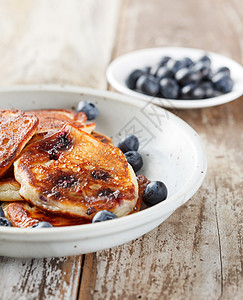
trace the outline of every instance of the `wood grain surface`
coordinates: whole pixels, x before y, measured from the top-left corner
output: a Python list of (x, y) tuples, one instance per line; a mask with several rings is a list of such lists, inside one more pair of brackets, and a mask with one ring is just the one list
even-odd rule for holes
[[(0, 299), (132, 299), (242, 299), (243, 291), (242, 252), (242, 235), (243, 161), (242, 156), (243, 142), (243, 97), (235, 101), (216, 107), (193, 110), (171, 110), (192, 126), (201, 136), (208, 154), (208, 173), (200, 190), (186, 203), (157, 228), (142, 237), (122, 246), (78, 257), (51, 259), (20, 259), (0, 258)], [(63, 83), (102, 88), (106, 88), (105, 70), (110, 60), (124, 53), (141, 48), (160, 46), (181, 46), (199, 48), (223, 54), (243, 64), (243, 2), (239, 0), (216, 0), (212, 1), (178, 0), (148, 1), (142, 0), (116, 1), (112, 0), (70, 1), (37, 1), (5, 1), (0, 0), (1, 29), (0, 34), (0, 85), (27, 83)]]

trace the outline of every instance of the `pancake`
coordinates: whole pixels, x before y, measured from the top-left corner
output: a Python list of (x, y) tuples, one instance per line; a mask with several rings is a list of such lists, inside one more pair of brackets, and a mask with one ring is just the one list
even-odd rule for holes
[(18, 160), (14, 162), (14, 172), (16, 180), (21, 184), (20, 195), (27, 201), (45, 211), (56, 212), (65, 215), (80, 217), (91, 220), (96, 212), (106, 209), (113, 212), (119, 217), (129, 214), (135, 206), (138, 198), (138, 186), (136, 177), (132, 168), (127, 162), (125, 157), (121, 150), (111, 145), (102, 142), (81, 130), (67, 123), (60, 131), (50, 136), (31, 144), (25, 148)]
[(97, 139), (104, 143), (108, 144), (113, 145), (112, 139), (105, 135), (97, 132), (93, 131), (91, 134)]
[(24, 147), (33, 136), (37, 128), (38, 124), (38, 120), (36, 116), (29, 114), (25, 114), (24, 112), (16, 110), (0, 110), (0, 177), (9, 169), (14, 161), (20, 153)]
[(36, 207), (34, 207), (27, 202), (23, 201), (18, 202), (14, 202), (1, 204), (4, 211), (6, 218), (11, 221), (14, 227), (25, 228), (31, 227), (33, 225), (43, 221), (51, 223), (53, 226), (57, 227), (64, 226), (79, 225), (88, 223), (90, 221), (80, 218), (76, 218), (64, 217), (48, 213), (42, 211)]
[(80, 112), (78, 113), (74, 111), (70, 110), (59, 110), (52, 109), (48, 110), (34, 110), (26, 112), (29, 114), (33, 114), (37, 116), (39, 120), (39, 124), (36, 133), (37, 134), (47, 133), (47, 132), (60, 130), (65, 124), (69, 123), (83, 130), (88, 133), (91, 133), (93, 129), (94, 131), (95, 125), (94, 123), (85, 124), (87, 118), (85, 114), (86, 113)]
[[(10, 202), (6, 202), (1, 205), (4, 211), (6, 218), (11, 221), (14, 227), (25, 228), (31, 227), (33, 225), (43, 221), (51, 223), (55, 227), (76, 225), (80, 225), (89, 223), (92, 221), (82, 218), (64, 217), (59, 215), (45, 212), (27, 202), (22, 200), (23, 201), (15, 202), (16, 201)], [(138, 175), (137, 178), (139, 189), (139, 196), (136, 205), (130, 213), (131, 214), (139, 211), (141, 206), (142, 196), (147, 184), (150, 182), (144, 175)]]
[(19, 193), (20, 187), (19, 183), (13, 178), (5, 178), (0, 180), (0, 201), (23, 201), (23, 199), (20, 195)]
[(30, 114), (35, 115), (40, 119), (40, 123), (42, 119), (49, 118), (60, 120), (68, 121), (72, 120), (75, 121), (79, 121), (83, 123), (84, 124), (87, 120), (86, 114), (83, 112), (75, 112), (74, 110), (62, 109), (42, 109), (38, 110), (32, 110), (27, 112)]

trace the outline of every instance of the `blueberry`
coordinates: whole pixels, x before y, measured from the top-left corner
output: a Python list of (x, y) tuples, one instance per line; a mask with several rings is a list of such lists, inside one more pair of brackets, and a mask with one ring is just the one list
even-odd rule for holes
[(143, 160), (141, 156), (138, 152), (134, 151), (129, 151), (124, 154), (127, 160), (127, 161), (132, 167), (135, 172), (139, 171), (142, 168), (143, 164)]
[(174, 74), (173, 73), (173, 72), (166, 67), (162, 66), (164, 67), (160, 67), (158, 70), (156, 75), (160, 80), (164, 78), (172, 78)]
[[(148, 66), (146, 67), (142, 70), (142, 71), (147, 74), (150, 74), (151, 68), (152, 67)], [(143, 75), (143, 74), (142, 73), (142, 75)], [(136, 86), (136, 85), (135, 84), (135, 86)], [(135, 87), (134, 86), (134, 88), (135, 88)]]
[(230, 69), (227, 67), (222, 67), (218, 69), (215, 74), (222, 73), (223, 73), (228, 76), (230, 76)]
[(189, 100), (193, 99), (192, 96), (192, 91), (196, 86), (197, 88), (197, 84), (195, 83), (190, 83), (186, 85), (181, 88), (180, 93), (180, 99), (184, 99)]
[(217, 73), (212, 77), (212, 81), (215, 89), (223, 93), (227, 93), (231, 91), (233, 87), (233, 80), (228, 76), (223, 73)]
[(203, 80), (206, 81), (211, 81), (212, 79), (213, 73), (211, 68), (209, 68), (209, 71), (207, 75), (205, 76), (204, 76)]
[(158, 81), (156, 78), (149, 74), (144, 74), (137, 80), (136, 87), (137, 90), (145, 94), (152, 96), (157, 96), (157, 95), (159, 92), (159, 86)]
[(0, 207), (0, 217), (4, 217), (5, 215), (3, 210), (1, 206)]
[(192, 99), (203, 99), (205, 96), (205, 91), (202, 87), (198, 86), (196, 86), (196, 87), (192, 89), (191, 94)]
[(139, 147), (139, 142), (138, 138), (134, 135), (129, 135), (120, 141), (117, 147), (122, 150), (123, 153), (125, 153), (129, 151), (137, 151)]
[(210, 98), (214, 96), (214, 91), (213, 84), (209, 81), (204, 81), (200, 83), (200, 87), (204, 90), (205, 96), (204, 94), (204, 98)]
[(194, 82), (195, 83), (200, 81), (202, 77), (201, 73), (198, 71), (191, 70), (187, 68), (182, 68), (175, 74), (175, 78), (179, 84), (183, 86)]
[(179, 60), (176, 60), (172, 59), (168, 61), (167, 65), (166, 65), (168, 69), (172, 71), (174, 75), (178, 70), (179, 70), (185, 67), (184, 63)]
[(104, 221), (111, 220), (117, 218), (118, 218), (115, 214), (109, 211), (105, 210), (101, 211), (98, 211), (100, 212), (96, 213), (92, 220), (92, 223), (102, 222)]
[(211, 71), (210, 66), (209, 66), (202, 61), (200, 61), (198, 62), (190, 69), (196, 72), (200, 72), (202, 77), (203, 78), (207, 77), (209, 75), (210, 71)]
[(88, 120), (92, 120), (96, 118), (98, 115), (98, 110), (96, 106), (92, 103), (85, 101), (80, 101), (78, 104), (77, 108), (77, 112), (84, 112), (86, 115)]
[(217, 97), (222, 95), (223, 93), (219, 91), (216, 90), (215, 89), (212, 97)]
[(171, 58), (167, 56), (163, 56), (165, 57), (162, 57), (158, 64), (153, 65), (150, 71), (150, 74), (154, 76), (157, 76), (157, 73), (160, 68), (166, 66), (168, 62)]
[(161, 67), (167, 65), (168, 61), (172, 58), (168, 56), (163, 56), (165, 57), (162, 57), (159, 63), (160, 68)]
[(160, 65), (158, 64), (154, 65), (151, 67), (149, 74), (150, 72), (150, 76), (151, 75), (154, 77), (158, 76), (157, 75), (158, 70), (160, 69)]
[(52, 224), (48, 223), (50, 222), (43, 222), (45, 221), (41, 222), (35, 224), (30, 227), (31, 228), (48, 228), (53, 227)]
[(167, 188), (163, 182), (159, 181), (151, 181), (146, 187), (143, 194), (143, 200), (146, 205), (151, 206), (155, 205), (163, 201), (167, 198), (167, 194), (168, 194)]
[(13, 227), (12, 223), (7, 219), (3, 217), (0, 217), (0, 226), (9, 227)]
[(200, 57), (198, 61), (199, 63), (201, 61), (202, 62), (209, 67), (211, 66), (211, 58), (210, 60), (209, 56), (205, 55), (201, 57)]
[(134, 71), (130, 73), (130, 74), (126, 80), (126, 84), (128, 87), (129, 88), (133, 90), (135, 89), (137, 80), (138, 80), (138, 78), (144, 74), (144, 71), (143, 71), (139, 69), (135, 69)]
[(169, 99), (178, 99), (179, 87), (175, 80), (174, 80), (170, 78), (163, 78), (160, 82), (160, 90), (162, 97)]
[(183, 65), (183, 66), (188, 68), (192, 66), (193, 64), (194, 66), (194, 62), (188, 57), (183, 57), (185, 58), (181, 59), (181, 61)]

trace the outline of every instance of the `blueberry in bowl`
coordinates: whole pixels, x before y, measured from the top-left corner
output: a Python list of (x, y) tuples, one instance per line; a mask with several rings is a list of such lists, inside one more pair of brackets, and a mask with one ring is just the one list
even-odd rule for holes
[[(207, 54), (201, 56), (197, 59), (193, 59), (187, 56), (177, 59), (166, 55), (161, 57), (156, 64), (146, 66), (146, 68), (133, 70), (127, 77), (126, 84), (128, 88), (137, 92), (150, 96), (168, 99), (189, 100), (205, 99), (214, 97), (228, 93), (232, 91), (234, 85), (234, 81), (231, 77), (231, 73), (229, 68), (225, 66), (221, 66), (216, 69), (212, 67), (212, 60)], [(147, 68), (147, 72), (143, 71)]]

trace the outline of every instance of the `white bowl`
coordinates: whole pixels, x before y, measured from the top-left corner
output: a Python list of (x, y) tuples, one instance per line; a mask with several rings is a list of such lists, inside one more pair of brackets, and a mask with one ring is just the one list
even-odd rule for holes
[(15, 108), (24, 110), (50, 108), (74, 108), (80, 100), (92, 101), (99, 108), (99, 115), (96, 121), (98, 131), (113, 137), (115, 145), (123, 135), (134, 132), (139, 138), (141, 147), (139, 151), (144, 158), (144, 165), (142, 171), (150, 180), (162, 180), (167, 185), (169, 192), (168, 198), (162, 203), (129, 216), (100, 223), (57, 228), (45, 228), (36, 230), (4, 227), (0, 227), (0, 255), (16, 257), (52, 257), (76, 255), (92, 252), (119, 245), (136, 238), (148, 232), (160, 224), (167, 218), (180, 206), (188, 200), (199, 188), (204, 178), (206, 170), (206, 156), (199, 136), (189, 125), (171, 113), (159, 107), (136, 100), (131, 101), (130, 97), (126, 97), (115, 93), (75, 87), (43, 86), (27, 86), (23, 87), (14, 87), (7, 89), (0, 89), (0, 109), (6, 109)]
[[(180, 109), (211, 107), (229, 102), (238, 98), (243, 94), (243, 69), (241, 65), (229, 58), (215, 53), (203, 50), (189, 48), (175, 47), (164, 47), (162, 48), (149, 48), (128, 53), (115, 59), (108, 67), (106, 75), (108, 81), (114, 89), (122, 93), (168, 108), (182, 108)], [(159, 62), (163, 56), (170, 56), (176, 59), (180, 59), (186, 56), (190, 57), (192, 60), (196, 60), (206, 54), (211, 58), (212, 64), (212, 69), (215, 70), (220, 67), (225, 66), (229, 68), (231, 72), (231, 76), (234, 82), (233, 88), (231, 92), (226, 94), (211, 98), (198, 100), (179, 100), (152, 97), (132, 90), (127, 87), (125, 82), (129, 74), (136, 69), (141, 69), (148, 66), (151, 66)]]

